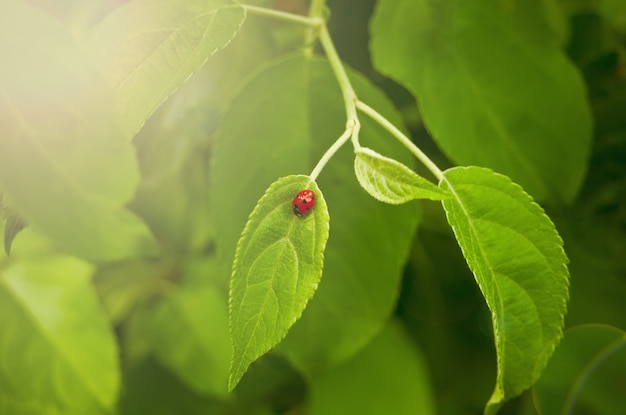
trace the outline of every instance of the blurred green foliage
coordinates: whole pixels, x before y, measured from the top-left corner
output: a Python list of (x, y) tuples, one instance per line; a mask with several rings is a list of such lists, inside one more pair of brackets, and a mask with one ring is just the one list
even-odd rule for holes
[[(385, 411), (389, 413), (479, 413), (493, 388), (497, 365), (489, 312), (438, 203), (429, 201), (394, 207), (376, 202), (357, 186), (351, 151), (342, 149), (320, 176), (319, 184), (328, 202), (331, 228), (320, 289), (283, 343), (251, 366), (232, 395), (224, 396), (229, 360), (227, 318), (228, 285), (235, 245), (247, 216), (270, 183), (283, 174), (306, 174), (346, 124), (339, 89), (323, 59), (299, 58), (313, 45), (302, 45), (308, 28), (244, 12), (226, 0), (107, 0), (89, 1), (4, 0), (0, 7), (0, 187), (5, 253), (0, 259), (0, 414), (173, 414), (286, 414)], [(607, 356), (602, 346), (621, 347), (626, 317), (626, 3), (616, 0), (500, 1), (464, 10), (462, 1), (415, 0), (420, 18), (372, 22), (383, 0), (327, 0), (330, 32), (360, 96), (406, 132), (442, 169), (464, 162), (503, 170), (541, 202), (562, 236), (570, 262), (570, 298), (565, 324), (569, 331), (536, 389), (504, 405), (501, 414), (534, 414), (546, 407), (543, 398), (580, 384), (575, 413), (608, 414), (622, 402), (626, 383), (621, 355), (587, 367), (584, 360)], [(362, 143), (414, 167), (410, 157), (378, 126), (363, 117)], [(257, 0), (248, 3), (306, 15), (309, 4), (305, 0)], [(577, 356), (584, 368), (573, 374), (558, 370), (564, 356)], [(399, 38), (373, 50), (370, 28)], [(576, 332), (578, 325), (598, 322), (614, 328)], [(397, 66), (415, 67), (409, 78), (398, 80)], [(589, 388), (569, 377), (593, 377)], [(416, 34), (398, 30), (413, 24)], [(29, 225), (16, 232), (18, 221)]]

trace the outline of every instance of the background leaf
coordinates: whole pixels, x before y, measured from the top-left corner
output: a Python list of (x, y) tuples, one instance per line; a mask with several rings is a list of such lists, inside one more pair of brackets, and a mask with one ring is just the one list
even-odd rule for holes
[(449, 158), (459, 165), (483, 165), (508, 175), (530, 192), (536, 199), (571, 203), (582, 184), (590, 151), (591, 135), (591, 115), (581, 77), (560, 48), (558, 36), (549, 25), (547, 3), (542, 0), (518, 0), (507, 2), (471, 2), (440, 0), (381, 0), (371, 25), (372, 36), (371, 51), (376, 68), (403, 85), (416, 97), (424, 122), (434, 139)]
[(227, 45), (236, 34), (245, 17), (244, 10), (229, 0), (187, 0), (174, 2), (167, 0), (141, 0), (127, 3), (109, 15), (90, 32), (86, 39), (86, 45), (92, 52), (114, 87), (117, 103), (122, 116), (124, 130), (131, 136), (135, 134), (154, 111), (161, 104), (217, 51)]
[(109, 260), (148, 254), (157, 252), (155, 242), (143, 222), (122, 207), (132, 196), (139, 179), (134, 151), (126, 136), (117, 128), (118, 122), (109, 86), (90, 65), (88, 59), (72, 38), (53, 18), (23, 4), (9, 1), (2, 3), (0, 14), (0, 54), (6, 62), (0, 68), (0, 188), (4, 190), (5, 201), (31, 224), (70, 252), (93, 260)]
[(538, 410), (544, 414), (552, 414), (595, 413), (599, 414), (620, 413), (626, 411), (626, 404), (623, 399), (626, 382), (626, 335), (623, 331), (613, 327), (601, 325), (581, 325), (565, 331), (564, 337), (534, 388), (533, 392)]
[[(155, 312), (152, 324), (152, 337), (157, 357), (161, 362), (189, 384), (195, 390), (203, 394), (226, 395), (229, 366), (231, 359), (231, 346), (229, 338), (227, 303), (225, 295), (209, 283), (191, 285), (185, 281), (181, 288), (171, 293)], [(197, 265), (186, 271), (205, 274), (211, 267)]]
[[(415, 204), (389, 206), (374, 200), (360, 188), (353, 175), (353, 151), (346, 147), (338, 152), (320, 175), (318, 182), (324, 193), (332, 220), (332, 228), (325, 252), (324, 274), (318, 290), (299, 320), (278, 348), (303, 372), (322, 371), (355, 353), (379, 331), (395, 306), (401, 273), (419, 213)], [(319, 158), (345, 128), (343, 105), (335, 80), (326, 62), (295, 57), (267, 67), (249, 82), (233, 102), (215, 138), (214, 163), (211, 173), (211, 199), (216, 220), (216, 251), (219, 261), (227, 265), (232, 262), (235, 243), (254, 202), (275, 177), (299, 172), (308, 173)], [(406, 151), (381, 128), (370, 120), (362, 119), (361, 139), (365, 145), (410, 165), (411, 160)], [(350, 72), (359, 96), (400, 126), (400, 120), (387, 99), (362, 77)]]
[(208, 203), (208, 149), (211, 135), (215, 129), (218, 121), (217, 112), (211, 101), (218, 99), (214, 94), (213, 76), (207, 75), (206, 68), (197, 73), (188, 81), (160, 108), (135, 137), (134, 142), (138, 149), (142, 180), (130, 207), (143, 218), (167, 251), (179, 254), (192, 251), (196, 252), (206, 249), (212, 236), (213, 228), (210, 218)]
[(433, 200), (441, 200), (447, 197), (447, 193), (429, 181), (418, 175), (406, 166), (392, 159), (383, 156), (368, 148), (362, 147), (356, 151), (354, 166), (356, 176), (361, 186), (373, 197), (383, 202), (391, 204), (402, 204), (411, 200), (425, 198)]
[(390, 321), (372, 341), (357, 354), (322, 376), (312, 381), (309, 413), (313, 415), (356, 414), (374, 414), (391, 413), (399, 415), (411, 415), (415, 414), (426, 415), (435, 414), (435, 407), (431, 393), (428, 372), (424, 358), (408, 336), (404, 328), (397, 321)]
[(60, 413), (98, 413), (104, 409), (111, 410), (117, 399), (120, 381), (117, 352), (113, 333), (90, 283), (91, 266), (75, 258), (58, 256), (16, 263), (3, 270), (0, 275), (0, 372), (4, 392), (25, 405), (54, 407)]
[[(317, 184), (307, 176), (288, 176), (277, 180), (269, 187), (252, 212), (238, 243), (231, 280), (229, 310), (233, 357), (229, 382), (229, 391), (236, 385), (245, 372), (249, 364), (268, 351), (284, 338), (289, 328), (294, 324), (317, 289), (322, 274), (324, 253), (329, 231), (329, 217), (325, 200)], [(311, 212), (302, 217), (295, 216), (292, 209), (292, 199), (303, 189), (312, 190), (316, 196), (316, 202)]]
[(508, 178), (483, 168), (470, 167), (447, 169), (440, 185), (452, 194), (451, 198), (442, 202), (450, 225), (491, 311), (498, 364), (496, 386), (487, 406), (485, 413), (495, 413), (503, 401), (518, 395), (537, 379), (561, 337), (568, 293), (568, 278), (567, 260), (562, 242), (552, 222), (530, 196)]

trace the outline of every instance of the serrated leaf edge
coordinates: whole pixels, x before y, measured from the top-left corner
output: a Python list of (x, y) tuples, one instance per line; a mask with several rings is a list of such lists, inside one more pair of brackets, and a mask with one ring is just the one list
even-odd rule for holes
[[(494, 171), (488, 168), (475, 166), (462, 166), (449, 169), (445, 171), (440, 182), (440, 186), (444, 181), (449, 188), (452, 196), (466, 212), (464, 207), (454, 188), (446, 178), (446, 173), (452, 170), (464, 170), (481, 169), (503, 179), (522, 193), (530, 203), (530, 206), (546, 220), (552, 224), (551, 234), (558, 242), (558, 254), (562, 257), (563, 261), (560, 266), (565, 268), (565, 274), (569, 277), (569, 271), (567, 267), (569, 260), (564, 249), (564, 243), (552, 221), (541, 206), (524, 190), (522, 186), (516, 183), (509, 177), (505, 175)], [(502, 356), (498, 353), (499, 347), (497, 323), (490, 309), (495, 336), (497, 367), (498, 371), (494, 390), (485, 408), (485, 414), (495, 414), (504, 401), (504, 387), (500, 373), (500, 369), (502, 361)], [(561, 329), (559, 336), (542, 351), (543, 354), (552, 354), (556, 348), (563, 336), (563, 328), (566, 312), (558, 316)], [(536, 366), (533, 370), (533, 383), (539, 378), (540, 371), (544, 369), (548, 362), (548, 360), (537, 359), (543, 367)], [(444, 209), (447, 219), (455, 234), (455, 239), (459, 229), (451, 223), (448, 210)], [(468, 258), (464, 247), (458, 243), (464, 258)], [(569, 289), (566, 292), (566, 296), (563, 301), (567, 304), (569, 297)], [(468, 262), (468, 266), (474, 276), (476, 276), (472, 267)], [(566, 286), (569, 288), (569, 278), (566, 278)], [(525, 388), (527, 389), (531, 387), (532, 383)]]
[[(399, 161), (382, 155), (371, 149), (366, 147), (361, 147), (354, 152), (356, 156), (354, 163), (355, 174), (359, 183), (364, 190), (373, 197), (378, 200), (385, 203), (397, 205), (420, 199), (441, 200), (445, 199), (449, 197), (449, 192), (424, 178)], [(391, 181), (417, 189), (419, 191), (423, 190), (434, 193), (441, 192), (441, 198), (423, 196), (419, 197), (412, 194), (397, 198), (387, 197), (376, 192), (371, 192), (361, 179), (360, 175), (356, 173), (358, 169), (356, 164), (360, 161), (367, 164), (370, 168)], [(358, 155), (362, 155), (376, 159), (394, 166), (403, 172), (408, 180), (403, 182), (387, 176), (374, 167), (364, 158)], [(385, 187), (390, 193), (397, 194), (384, 182)], [(428, 188), (429, 183), (433, 188)], [(368, 178), (372, 176), (367, 174)]]

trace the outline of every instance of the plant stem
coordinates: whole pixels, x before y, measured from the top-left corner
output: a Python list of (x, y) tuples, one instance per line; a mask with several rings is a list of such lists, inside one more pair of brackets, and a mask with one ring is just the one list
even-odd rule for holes
[[(307, 58), (312, 58), (314, 53), (314, 43), (318, 35), (318, 31), (319, 27), (310, 27), (307, 31), (304, 42), (305, 48), (304, 53)], [(323, 15), (326, 4), (326, 0), (311, 0), (308, 14), (309, 18), (316, 18), (320, 19), (324, 21)]]
[(291, 13), (284, 12), (272, 9), (243, 4), (241, 5), (247, 12), (263, 16), (272, 17), (277, 19), (300, 24), (311, 27), (313, 29), (317, 28), (323, 24), (323, 20), (321, 18), (314, 16), (303, 16)]
[(438, 181), (441, 181), (444, 177), (442, 172), (430, 158), (429, 158), (404, 134), (383, 116), (379, 113), (361, 101), (356, 101), (356, 107), (377, 122), (394, 136), (421, 162), (431, 171)]
[(320, 27), (319, 39), (325, 52), (329, 62), (341, 89), (342, 93), (348, 121), (353, 121), (358, 123), (358, 118), (356, 106), (357, 97), (340, 58), (334, 46), (326, 25), (325, 24)]
[[(344, 132), (325, 153), (312, 171), (310, 177), (315, 180), (327, 163), (338, 150), (350, 139), (351, 139), (355, 149), (361, 148), (358, 139), (360, 128), (356, 104), (357, 102), (357, 97), (346, 71), (333, 43), (326, 24), (324, 23), (319, 28), (319, 40), (325, 53), (342, 93), (347, 119), (346, 128)], [(311, 13), (321, 13), (325, 4), (324, 0), (313, 0), (311, 4)]]
[(349, 140), (352, 135), (356, 125), (349, 123), (346, 128), (342, 135), (331, 145), (318, 162), (309, 176), (314, 181), (316, 180), (320, 173), (328, 162), (337, 151)]

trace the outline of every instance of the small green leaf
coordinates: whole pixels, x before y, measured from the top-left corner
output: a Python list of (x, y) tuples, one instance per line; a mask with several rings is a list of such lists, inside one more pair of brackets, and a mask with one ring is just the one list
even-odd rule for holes
[(15, 263), (2, 271), (0, 275), (0, 381), (6, 391), (11, 391), (15, 399), (27, 403), (32, 402), (57, 408), (60, 413), (94, 413), (99, 409), (111, 410), (116, 402), (120, 384), (120, 377), (116, 344), (113, 333), (91, 284), (92, 265), (74, 258), (57, 256)]
[(385, 157), (368, 148), (362, 147), (356, 151), (354, 167), (357, 178), (361, 186), (373, 197), (380, 201), (391, 204), (401, 204), (416, 199), (442, 200), (447, 198), (450, 194), (419, 175), (403, 164), (393, 159)]
[(86, 39), (86, 45), (92, 52), (115, 89), (118, 107), (121, 112), (125, 131), (131, 135), (135, 134), (154, 111), (217, 51), (227, 45), (238, 31), (245, 17), (244, 9), (227, 0), (187, 0), (174, 2), (167, 0), (141, 0), (130, 2), (114, 11), (96, 26)]
[(470, 167), (445, 170), (440, 186), (452, 193), (452, 197), (442, 202), (450, 225), (491, 311), (497, 356), (498, 372), (495, 389), (485, 409), (486, 414), (494, 414), (503, 401), (518, 395), (535, 382), (561, 337), (568, 296), (569, 273), (566, 265), (568, 261), (563, 248), (563, 244), (553, 224), (543, 211), (522, 188), (512, 182), (509, 178), (484, 168)]
[[(329, 216), (325, 201), (317, 185), (307, 176), (285, 176), (272, 184), (260, 200), (250, 216), (237, 246), (230, 289), (230, 323), (233, 354), (229, 380), (229, 391), (237, 384), (250, 364), (277, 344), (301, 315), (307, 303), (315, 293), (322, 274), (324, 250), (329, 233)], [(302, 218), (294, 215), (291, 203), (296, 194), (305, 188), (316, 193), (316, 203), (312, 211)]]

